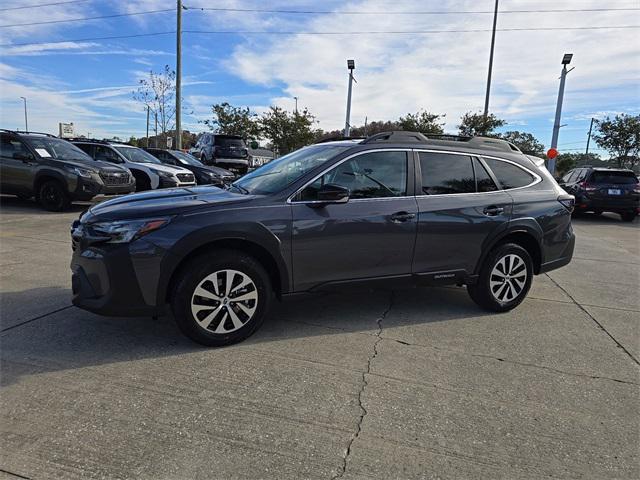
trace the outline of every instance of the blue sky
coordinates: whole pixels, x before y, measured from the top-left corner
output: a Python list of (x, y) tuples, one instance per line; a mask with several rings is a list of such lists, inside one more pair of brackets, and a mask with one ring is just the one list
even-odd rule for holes
[[(347, 77), (345, 59), (355, 58), (357, 83), (354, 88), (352, 124), (389, 119), (424, 108), (445, 115), (446, 130), (454, 133), (461, 113), (483, 109), (492, 14), (459, 12), (492, 12), (493, 0), (461, 1), (380, 0), (332, 1), (184, 0), (183, 26), (184, 30), (229, 31), (311, 32), (315, 35), (276, 34), (270, 35), (184, 33), (183, 38), (183, 128), (201, 132), (212, 103), (227, 101), (234, 105), (250, 107), (259, 112), (273, 104), (292, 110), (297, 95), (300, 107), (308, 107), (326, 131), (343, 127)], [(176, 8), (173, 0), (90, 0), (56, 5), (5, 10), (0, 17), (0, 122), (4, 128), (24, 127), (21, 95), (28, 98), (30, 129), (57, 133), (57, 122), (75, 122), (77, 133), (101, 136), (144, 136), (145, 118), (144, 109), (131, 98), (138, 82), (149, 71), (175, 65), (175, 34), (122, 39), (82, 40), (93, 38), (165, 32), (175, 30), (175, 11), (114, 18), (2, 28), (2, 25), (25, 24)], [(548, 147), (550, 141), (562, 54), (572, 51), (575, 70), (568, 75), (560, 139), (560, 151), (583, 150), (590, 118), (623, 113), (639, 114), (640, 108), (640, 46), (637, 29), (497, 31), (491, 103), (491, 111), (510, 122), (503, 130), (515, 129), (531, 132)], [(498, 28), (583, 27), (640, 25), (640, 6), (637, 1), (556, 0), (501, 0)], [(318, 35), (317, 32), (384, 32), (470, 29), (474, 32), (349, 35)], [(330, 12), (321, 14), (305, 14), (199, 10), (198, 7), (212, 8), (287, 10)], [(0, 9), (56, 2), (52, 0), (5, 1)], [(604, 11), (540, 12), (557, 9), (586, 10), (599, 8), (628, 9)], [(359, 12), (395, 12), (382, 15), (363, 15)], [(448, 14), (419, 13), (436, 11)]]

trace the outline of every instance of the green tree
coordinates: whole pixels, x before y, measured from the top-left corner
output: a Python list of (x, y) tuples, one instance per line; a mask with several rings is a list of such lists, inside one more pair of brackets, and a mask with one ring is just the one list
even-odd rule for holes
[(458, 126), (460, 136), (498, 136), (493, 132), (498, 128), (504, 126), (507, 122), (504, 120), (500, 119), (493, 114), (489, 114), (486, 119), (482, 113), (466, 112), (461, 118), (461, 122)]
[(517, 146), (523, 153), (530, 155), (541, 156), (545, 156), (545, 146), (541, 143), (530, 133), (517, 131), (509, 131), (500, 135), (501, 138), (510, 142)]
[(396, 122), (400, 130), (419, 132), (428, 135), (440, 135), (444, 133), (443, 127), (444, 121), (440, 122), (445, 115), (434, 114), (425, 110), (421, 110), (414, 114), (410, 113), (403, 117), (400, 117), (398, 121)]
[(242, 136), (245, 140), (258, 138), (259, 132), (259, 126), (257, 120), (257, 115), (251, 111), (248, 107), (235, 107), (224, 101), (224, 103), (212, 105), (212, 111), (213, 117), (202, 122), (217, 133), (231, 135), (237, 135)]
[(290, 113), (277, 106), (271, 106), (269, 110), (262, 115), (258, 121), (260, 128), (261, 135), (270, 141), (271, 145), (276, 149), (279, 155), (283, 155), (314, 142), (319, 133), (317, 129), (312, 129), (316, 118), (306, 109), (296, 112)]
[(598, 146), (608, 151), (616, 162), (618, 167), (622, 168), (624, 167), (633, 168), (638, 164), (640, 151), (640, 115), (634, 115), (621, 114), (615, 116), (612, 120), (609, 116), (605, 120), (596, 121), (596, 132), (593, 137)]

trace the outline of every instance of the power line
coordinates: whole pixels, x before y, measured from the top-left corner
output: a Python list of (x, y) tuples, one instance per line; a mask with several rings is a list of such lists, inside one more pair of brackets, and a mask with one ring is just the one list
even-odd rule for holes
[[(493, 14), (494, 10), (480, 11), (468, 11), (464, 10), (456, 11), (346, 11), (292, 10), (286, 10), (239, 8), (209, 7), (192, 7), (184, 6), (185, 10), (217, 11), (222, 12), (261, 13), (292, 14), (327, 14), (350, 15), (441, 15), (464, 14)], [(602, 8), (580, 9), (544, 9), (500, 10), (499, 14), (530, 13), (559, 13), (582, 12), (630, 11), (635, 11), (640, 10), (640, 8), (628, 7), (630, 8)]]
[[(351, 35), (404, 34), (435, 34), (458, 33), (478, 33), (492, 31), (489, 29), (461, 29), (459, 30), (431, 30), (409, 31), (354, 31), (350, 32), (340, 31), (327, 32), (299, 31), (214, 31), (192, 30), (183, 30), (183, 33), (200, 34), (227, 35), (332, 35), (330, 36)], [(48, 44), (57, 44), (71, 42), (76, 42), (134, 38), (175, 34), (177, 31), (165, 31), (141, 34), (114, 36), (92, 37), (81, 38), (51, 41), (0, 44), (0, 47), (13, 47)], [(496, 30), (502, 32), (521, 31), (580, 30), (625, 29), (635, 29), (640, 28), (640, 25), (615, 25), (613, 26), (569, 27), (543, 27), (521, 28), (505, 28)]]
[(60, 5), (78, 3), (82, 3), (90, 0), (70, 0), (68, 1), (64, 1), (51, 3), (41, 4), (36, 4), (23, 6), (0, 8), (0, 11), (6, 11), (33, 8), (52, 6)]
[(26, 23), (16, 24), (0, 25), (0, 28), (31, 26), (48, 24), (65, 23), (80, 21), (85, 21), (123, 17), (169, 12), (175, 11), (175, 9), (163, 9), (159, 10), (154, 10), (148, 11), (117, 14), (89, 17), (84, 17), (68, 19)]

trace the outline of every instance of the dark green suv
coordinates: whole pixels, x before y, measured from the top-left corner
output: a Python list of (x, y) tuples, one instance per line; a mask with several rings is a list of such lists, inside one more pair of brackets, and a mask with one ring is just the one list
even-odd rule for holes
[(100, 194), (111, 195), (135, 192), (135, 180), (128, 169), (105, 162), (96, 162), (81, 150), (69, 142), (49, 134), (13, 131), (2, 129), (0, 133), (0, 193), (16, 195), (21, 198), (27, 199), (33, 197), (48, 211), (63, 211), (74, 200), (89, 200)]

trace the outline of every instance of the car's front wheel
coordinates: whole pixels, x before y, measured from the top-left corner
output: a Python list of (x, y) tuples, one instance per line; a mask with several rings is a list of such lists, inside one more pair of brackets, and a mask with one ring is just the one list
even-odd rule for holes
[(270, 279), (262, 265), (252, 257), (241, 252), (230, 250), (219, 250), (214, 253), (198, 256), (181, 269), (171, 300), (171, 307), (178, 326), (184, 334), (196, 342), (208, 346), (224, 346), (244, 340), (256, 331), (263, 322), (271, 303), (273, 295)]
[(515, 243), (508, 243), (499, 246), (490, 252), (482, 267), (476, 284), (467, 286), (468, 292), (471, 298), (480, 306), (490, 311), (503, 312), (513, 309), (523, 301), (530, 288), (533, 275), (533, 263), (528, 251)]
[(37, 197), (40, 204), (45, 210), (59, 212), (64, 210), (69, 207), (70, 203), (69, 197), (62, 184), (56, 180), (47, 180), (40, 184)]

